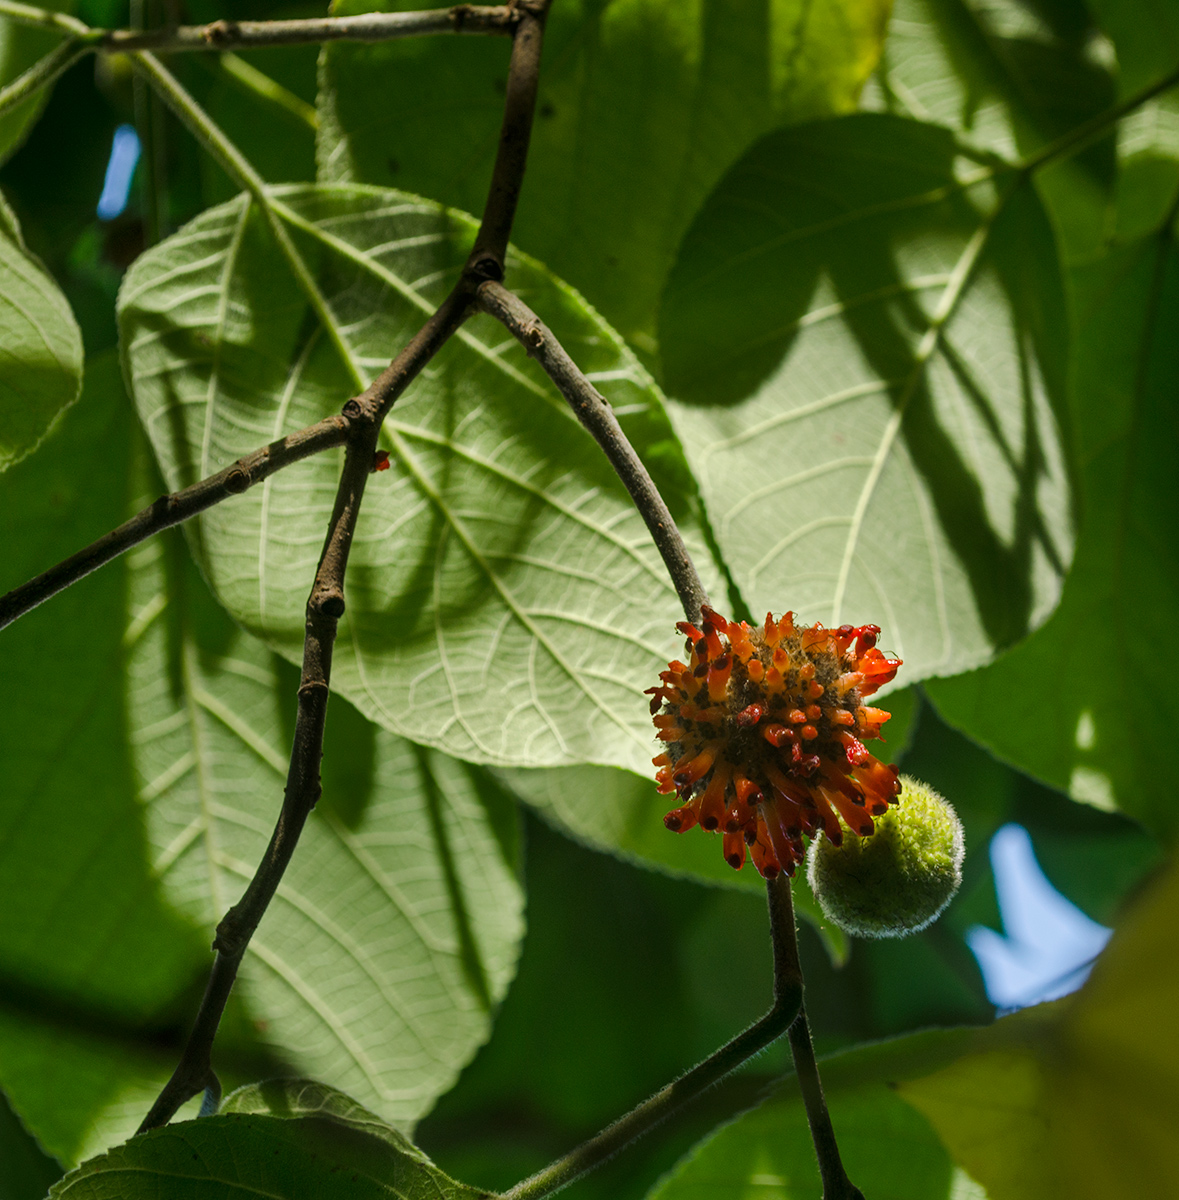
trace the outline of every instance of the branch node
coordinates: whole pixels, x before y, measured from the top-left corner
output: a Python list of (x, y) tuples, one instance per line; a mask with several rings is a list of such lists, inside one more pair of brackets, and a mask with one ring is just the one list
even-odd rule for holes
[(490, 282), (502, 282), (504, 275), (504, 268), (502, 262), (494, 255), (488, 252), (477, 254), (467, 265), (463, 274), (479, 283)]
[(206, 26), (203, 32), (203, 39), (210, 45), (214, 47), (222, 47), (231, 44), (239, 38), (239, 27), (237, 22), (222, 19), (213, 22)]
[(360, 400), (356, 398), (352, 398), (347, 401), (343, 407), (342, 411), (342, 415), (351, 420), (355, 420), (361, 416), (363, 410)]
[(229, 471), (224, 482), (225, 489), (234, 494), (241, 494), (248, 490), (252, 482), (249, 471), (239, 464), (235, 464)]
[(212, 945), (213, 950), (228, 959), (236, 961), (243, 955), (250, 936), (245, 931), (238, 928), (237, 906), (231, 908), (217, 925)]
[(346, 605), (342, 591), (333, 588), (315, 596), (311, 599), (310, 606), (313, 611), (321, 615), (337, 620), (344, 615)]

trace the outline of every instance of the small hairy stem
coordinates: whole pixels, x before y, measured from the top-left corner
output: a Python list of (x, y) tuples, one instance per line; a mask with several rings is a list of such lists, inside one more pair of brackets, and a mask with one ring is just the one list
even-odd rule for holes
[(779, 1037), (795, 1020), (801, 1009), (803, 984), (797, 951), (796, 931), (789, 877), (782, 875), (766, 883), (774, 958), (774, 1003), (766, 1015), (708, 1058), (577, 1149), (503, 1194), (501, 1200), (538, 1200), (557, 1191), (609, 1160), (614, 1154), (668, 1118)]
[(34, 579), (0, 597), (0, 629), (112, 559), (160, 531), (187, 520), (215, 504), (243, 492), (282, 469), (319, 452), (345, 443), (351, 422), (344, 416), (334, 416), (258, 449), (215, 474), (180, 491), (161, 497), (128, 521)]
[(583, 425), (598, 442), (626, 488), (645, 521), (666, 566), (689, 621), (697, 621), (708, 596), (676, 524), (651, 477), (620, 426), (609, 404), (586, 378), (548, 328), (526, 304), (494, 280), (478, 287), (479, 307), (503, 323), (545, 370)]
[(797, 1076), (806, 1109), (813, 1142), (818, 1160), (823, 1187), (823, 1200), (864, 1200), (864, 1194), (849, 1181), (842, 1163), (832, 1123), (826, 1105), (805, 1009), (801, 1006), (798, 1015), (789, 1028), (788, 1035)]
[(41, 88), (48, 86), (93, 48), (72, 38), (61, 43), (0, 90), (0, 115), (4, 114)]

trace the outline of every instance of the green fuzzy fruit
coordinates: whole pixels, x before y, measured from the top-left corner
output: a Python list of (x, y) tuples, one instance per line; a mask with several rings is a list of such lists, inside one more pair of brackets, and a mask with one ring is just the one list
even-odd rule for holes
[(927, 927), (942, 913), (960, 886), (965, 848), (962, 826), (952, 806), (928, 786), (902, 774), (900, 796), (884, 815), (876, 819), (876, 831), (865, 839), (845, 830), (842, 846), (836, 846), (822, 834), (813, 839), (808, 855), (807, 879), (827, 919), (850, 934), (870, 938), (903, 937)]

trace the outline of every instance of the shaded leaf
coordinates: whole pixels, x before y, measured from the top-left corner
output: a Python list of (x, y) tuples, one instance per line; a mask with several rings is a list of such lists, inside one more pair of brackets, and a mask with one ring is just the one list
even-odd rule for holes
[(880, 624), (883, 646), (905, 659), (902, 681), (955, 672), (986, 661), (1043, 622), (1057, 601), (1071, 551), (1070, 496), (1061, 430), (1067, 327), (1053, 237), (1034, 193), (1017, 178), (961, 159), (947, 131), (883, 115), (865, 114), (776, 132), (752, 149), (713, 194), (685, 240), (665, 297), (661, 339), (674, 421), (698, 477), (722, 552), (754, 611), (798, 609), (805, 620)]
[(1050, 1029), (1013, 1025), (1021, 1035), (1004, 1043), (989, 1038), (964, 1057), (927, 1076), (900, 1084), (900, 1093), (928, 1117), (956, 1158), (983, 1183), (991, 1200), (1116, 1200), (1168, 1194), (1179, 1174), (1179, 1145), (1171, 1134), (1179, 1120), (1179, 1042), (1172, 1019), (1179, 990), (1174, 913), (1179, 897), (1179, 873), (1172, 867), (1126, 916), (1081, 991), (1053, 1006), (1042, 1006), (1054, 1018)]
[[(169, 909), (150, 870), (143, 810), (136, 802), (119, 675), (125, 614), (125, 566), (115, 562), (0, 632), (0, 759), (4, 772), (0, 808), (0, 1082), (21, 1118), (46, 1148), (68, 1164), (94, 1145), (94, 1129), (130, 1134), (142, 1117), (150, 1093), (136, 1112), (110, 1115), (128, 1092), (155, 1090), (172, 1070), (165, 1053), (150, 1046), (160, 1014), (170, 1008), (208, 962), (196, 931)], [(24, 581), (122, 521), (130, 497), (134, 420), (113, 354), (92, 362), (81, 401), (68, 411), (41, 451), (0, 477), (0, 591)]]
[[(1159, 746), (1166, 744), (1173, 720), (1168, 669), (1148, 641), (1128, 633), (1145, 619), (1165, 627), (1179, 610), (1179, 572), (1171, 548), (1179, 511), (1179, 487), (1173, 466), (1179, 445), (1173, 400), (1179, 368), (1175, 342), (1168, 332), (1179, 318), (1179, 260), (1168, 228), (1156, 236), (1131, 243), (1074, 273), (1079, 317), (1073, 396), (1083, 469), (1084, 513), (1076, 561), (1059, 610), (1039, 633), (984, 670), (932, 684), (929, 692), (947, 717), (1002, 756), (1077, 798), (1102, 808), (1120, 807), (1162, 836), (1172, 839), (1179, 824), (1172, 787), (1158, 769)], [(1045, 680), (1051, 688), (1051, 703), (1044, 703)]]
[[(488, 1033), (491, 1009), (502, 997), (512, 976), (523, 930), (523, 897), (477, 786), (466, 767), (379, 730), (366, 740), (350, 720), (335, 730), (330, 715), (326, 759), (371, 756), (367, 788), (360, 796), (327, 796), (308, 821), (296, 853), (242, 964), (241, 978), (262, 1038), (301, 1070), (346, 1087), (392, 1119), (412, 1123), (450, 1083)], [(285, 676), (271, 651), (230, 623), (202, 593), (200, 582), (167, 565), (165, 538), (133, 551), (127, 641), (126, 692), (139, 798), (145, 808), (152, 865), (172, 903), (210, 932), (241, 894), (265, 851), (282, 799), (291, 739), (282, 710), (293, 710), (297, 680)]]
[[(578, 288), (624, 336), (651, 351), (659, 292), (678, 242), (706, 193), (752, 141), (778, 123), (852, 109), (864, 79), (876, 62), (888, 6), (878, 0), (682, 0), (562, 0), (548, 15), (537, 114), (514, 241)], [(393, 185), (475, 212), (482, 211), (499, 131), (509, 51), (498, 38), (432, 39), (366, 46), (337, 44), (326, 47), (321, 60), (319, 179)], [(368, 0), (356, 0), (336, 7), (340, 15), (369, 10)], [(414, 0), (393, 0), (381, 8), (414, 8)]]
[(133, 1200), (175, 1194), (178, 1189), (193, 1200), (218, 1200), (232, 1192), (262, 1195), (278, 1200), (384, 1197), (399, 1200), (475, 1200), (486, 1195), (449, 1179), (406, 1139), (345, 1096), (315, 1084), (293, 1081), (284, 1084), (251, 1088), (248, 1096), (231, 1097), (224, 1114), (157, 1129), (81, 1166), (52, 1189), (51, 1197)]
[(43, 1150), (33, 1137), (29, 1134), (9, 1105), (7, 1099), (0, 1092), (0, 1200), (40, 1200), (62, 1173), (61, 1165)]
[[(62, 34), (15, 22), (0, 16), (0, 88), (12, 82), (37, 61), (61, 43)], [(43, 88), (12, 109), (0, 116), (0, 164), (16, 151), (39, 116), (47, 100), (49, 90)], [(73, 0), (49, 0), (40, 7), (59, 12), (73, 12), (76, 6)]]
[[(472, 760), (513, 766), (597, 762), (647, 767), (654, 742), (642, 694), (674, 650), (679, 606), (642, 521), (603, 456), (537, 367), (496, 323), (479, 316), (450, 341), (383, 426), (394, 468), (370, 485), (352, 551), (347, 582), (348, 608), (336, 647), (333, 686), (385, 728)], [(121, 292), (122, 343), (135, 398), (169, 486), (182, 487), (263, 443), (334, 412), (400, 347), (457, 276), (475, 227), (469, 218), (399, 193), (351, 186), (277, 188), (272, 194), (299, 224), (298, 244), (318, 282), (333, 327), (323, 333), (256, 209), (245, 197), (208, 212), (135, 263)], [(305, 601), (336, 489), (338, 458), (321, 454), (189, 525), (206, 575), (234, 616), (296, 662), (301, 655)], [(508, 279), (538, 310), (591, 380), (600, 384), (691, 535), (686, 471), (653, 383), (613, 332), (571, 291), (536, 264), (516, 256)]]
[(82, 384), (82, 344), (79, 329), (64, 295), (38, 261), (26, 249), (14, 216), (0, 197), (0, 472), (36, 448), (63, 410), (76, 400)]

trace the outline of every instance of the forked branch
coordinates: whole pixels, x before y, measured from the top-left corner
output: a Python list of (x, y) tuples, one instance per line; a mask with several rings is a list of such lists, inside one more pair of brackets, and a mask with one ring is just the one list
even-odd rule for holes
[[(321, 795), (320, 771), (334, 642), (345, 609), (344, 578), (367, 479), (372, 470), (382, 422), (388, 410), (474, 309), (476, 288), (490, 275), (499, 274), (525, 164), (515, 148), (527, 146), (533, 111), (520, 103), (520, 97), (535, 96), (537, 82), (517, 79), (518, 74), (537, 72), (545, 2), (524, 9), (514, 37), (528, 39), (525, 51), (513, 50), (501, 144), (514, 148), (497, 159), (483, 225), (497, 232), (481, 246), (478, 241), (456, 287), (408, 344), (363, 394), (346, 402), (342, 416), (347, 430), (345, 462), (325, 542), (306, 608), (306, 629), (295, 733), (283, 803), (270, 844), (242, 898), (219, 923), (214, 944), (216, 955), (207, 988), (179, 1065), (140, 1127), (141, 1132), (166, 1124), (184, 1102), (201, 1091), (220, 1093), (211, 1059), (217, 1029), (244, 954), (279, 885), (309, 814)], [(191, 118), (190, 102), (177, 85), (169, 90), (170, 102), (180, 104)], [(171, 80), (148, 55), (141, 58), (155, 80)]]

